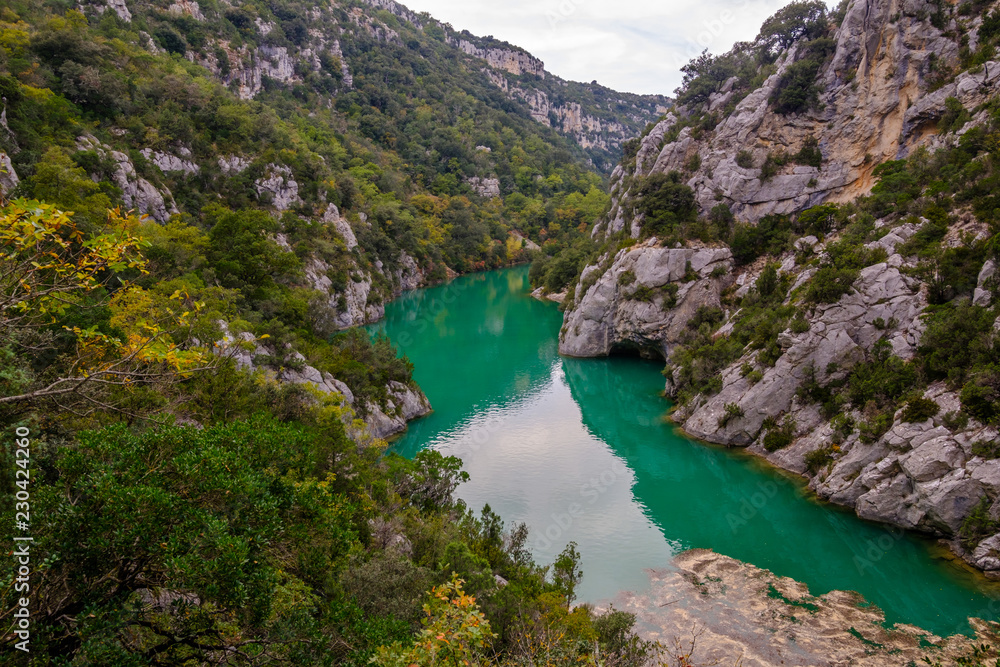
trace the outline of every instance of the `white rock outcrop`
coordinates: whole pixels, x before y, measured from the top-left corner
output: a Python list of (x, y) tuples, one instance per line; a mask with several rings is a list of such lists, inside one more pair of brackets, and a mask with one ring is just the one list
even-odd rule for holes
[(341, 217), (338, 209), (335, 205), (331, 204), (324, 213), (323, 220), (325, 223), (333, 225), (337, 232), (344, 241), (348, 250), (351, 250), (358, 246), (357, 240), (352, 228), (347, 220)]
[[(363, 406), (357, 405), (357, 399), (348, 386), (329, 373), (322, 372), (308, 364), (304, 356), (292, 349), (279, 357), (273, 348), (257, 340), (252, 334), (244, 332), (233, 336), (226, 321), (218, 321), (223, 338), (215, 344), (215, 353), (232, 358), (238, 367), (252, 371), (259, 369), (278, 381), (311, 386), (320, 391), (341, 396), (344, 404), (363, 414), (365, 424), (370, 436), (378, 438), (387, 438), (404, 431), (408, 422), (431, 412), (431, 404), (419, 388), (391, 380), (386, 388), (388, 396), (384, 406), (367, 400)], [(283, 358), (282, 363), (275, 368), (274, 359)], [(260, 358), (268, 360), (263, 365), (258, 362)]]
[(997, 281), (997, 269), (996, 262), (992, 259), (986, 261), (978, 277), (978, 284), (973, 297), (973, 302), (975, 305), (988, 308), (992, 303), (993, 297), (991, 288), (995, 289)]
[[(932, 55), (939, 68), (958, 66), (960, 28), (936, 28), (924, 17), (922, 3), (887, 0), (853, 0), (835, 36), (836, 49), (819, 74), (819, 104), (805, 112), (788, 115), (776, 113), (769, 101), (784, 72), (802, 55), (802, 44), (795, 45), (778, 59), (777, 70), (755, 90), (743, 93), (742, 99), (733, 98), (732, 78), (707, 103), (708, 109), (722, 116), (715, 128), (697, 135), (690, 126), (666, 140), (669, 131), (690, 109), (678, 109), (642, 138), (634, 166), (613, 176), (614, 203), (623, 207), (623, 221), (612, 219), (598, 229), (616, 231), (629, 224), (632, 213), (627, 204), (636, 181), (652, 172), (684, 172), (704, 214), (720, 203), (727, 204), (738, 219), (755, 221), (769, 214), (788, 214), (825, 201), (847, 201), (868, 192), (875, 182), (872, 169), (881, 162), (905, 157), (919, 146), (936, 146), (942, 142), (935, 124), (946, 113), (946, 99), (955, 97), (971, 112), (1000, 91), (1000, 62), (989, 62), (977, 70), (960, 74), (951, 82), (929, 93)], [(824, 160), (819, 168), (789, 163), (768, 179), (761, 176), (761, 166), (770, 154), (796, 155), (810, 140), (815, 140)], [(742, 151), (750, 155), (752, 166), (740, 167), (735, 160)], [(693, 172), (687, 167), (696, 156), (698, 167)], [(733, 111), (723, 114), (721, 110), (734, 103)]]
[(501, 195), (499, 178), (470, 177), (465, 180), (477, 195), (486, 198), (499, 198)]
[(140, 151), (144, 158), (156, 166), (165, 173), (174, 172), (181, 172), (187, 175), (193, 175), (199, 173), (200, 167), (191, 160), (182, 158), (172, 154), (147, 148)]
[(292, 171), (289, 167), (272, 163), (267, 165), (265, 169), (265, 175), (255, 181), (255, 187), (259, 197), (264, 201), (279, 211), (284, 211), (301, 202), (298, 193), (298, 183), (294, 180)]
[[(560, 338), (560, 353), (578, 357), (606, 356), (616, 349), (632, 349), (659, 354), (665, 358), (700, 306), (719, 306), (719, 296), (725, 282), (712, 275), (718, 273), (727, 274), (732, 265), (732, 253), (726, 248), (683, 249), (660, 247), (654, 239), (647, 243), (620, 250), (604, 272), (599, 265), (585, 268), (575, 294), (575, 307), (567, 313)], [(640, 300), (634, 298), (638, 291), (648, 298)]]
[(131, 160), (127, 154), (110, 148), (91, 136), (79, 136), (77, 140), (77, 149), (83, 151), (92, 150), (102, 157), (110, 158), (115, 164), (112, 178), (122, 192), (122, 201), (126, 209), (133, 209), (144, 215), (148, 215), (158, 222), (164, 223), (173, 215), (179, 213), (169, 189), (164, 187), (162, 191), (147, 180), (139, 177)]
[(8, 154), (4, 152), (0, 152), (0, 195), (6, 196), (14, 190), (19, 184), (20, 180)]

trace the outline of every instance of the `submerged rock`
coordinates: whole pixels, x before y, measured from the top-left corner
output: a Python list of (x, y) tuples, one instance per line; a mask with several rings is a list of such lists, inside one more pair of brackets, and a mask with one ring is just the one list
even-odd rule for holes
[(673, 561), (674, 568), (650, 571), (652, 586), (648, 593), (620, 593), (612, 602), (614, 609), (637, 615), (637, 630), (647, 639), (658, 640), (669, 647), (678, 646), (677, 656), (686, 654), (685, 661), (676, 664), (701, 664), (739, 665), (743, 667), (814, 666), (895, 667), (923, 663), (925, 656), (939, 664), (965, 664), (954, 662), (961, 656), (969, 655), (978, 644), (991, 643), (996, 647), (998, 624), (974, 619), (970, 622), (977, 635), (973, 638), (957, 634), (950, 637), (938, 637), (915, 626), (902, 624), (884, 627), (884, 613), (854, 592), (836, 591), (813, 597), (804, 584), (707, 550), (697, 549), (681, 553)]

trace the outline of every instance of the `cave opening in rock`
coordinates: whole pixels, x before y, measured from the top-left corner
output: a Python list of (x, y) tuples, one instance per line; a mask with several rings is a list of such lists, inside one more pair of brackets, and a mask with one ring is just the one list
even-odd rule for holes
[(636, 357), (653, 361), (667, 362), (662, 348), (651, 345), (637, 343), (633, 341), (623, 341), (612, 345), (608, 355), (610, 357)]

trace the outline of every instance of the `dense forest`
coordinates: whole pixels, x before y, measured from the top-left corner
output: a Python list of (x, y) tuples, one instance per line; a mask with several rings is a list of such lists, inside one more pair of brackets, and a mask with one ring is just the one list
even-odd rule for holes
[[(531, 241), (553, 253), (583, 234), (608, 206), (605, 182), (578, 144), (533, 119), (525, 105), (504, 95), (483, 71), (483, 63), (455, 47), (437, 21), (411, 22), (363, 3), (314, 6), (301, 2), (187, 3), (117, 2), (76, 6), (53, 2), (6, 2), (0, 11), (0, 240), (0, 422), (4, 435), (1, 511), (9, 540), (16, 515), (30, 505), (31, 591), (20, 588), (13, 565), (0, 574), (1, 663), (34, 665), (323, 664), (463, 664), (474, 655), (497, 664), (528, 664), (539, 654), (563, 665), (604, 656), (605, 664), (627, 664), (658, 649), (634, 637), (631, 615), (569, 607), (581, 575), (573, 544), (548, 568), (531, 562), (525, 526), (506, 526), (488, 506), (474, 513), (452, 495), (464, 475), (459, 460), (426, 452), (409, 461), (386, 453), (386, 442), (372, 436), (364, 420), (369, 410), (388, 409), (391, 387), (414, 387), (411, 364), (386, 339), (349, 326), (367, 323), (401, 289), (526, 260)], [(30, 654), (18, 652), (15, 613), (21, 595), (30, 597)], [(280, 379), (309, 370), (334, 378), (341, 393)]]

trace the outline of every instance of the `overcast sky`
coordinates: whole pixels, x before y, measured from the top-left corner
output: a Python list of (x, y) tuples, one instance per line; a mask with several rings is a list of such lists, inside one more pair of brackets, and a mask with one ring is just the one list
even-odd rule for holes
[(402, 0), (403, 4), (415, 11), (424, 11), (459, 30), (466, 29), (479, 36), (490, 35), (524, 48), (545, 62), (547, 70), (565, 79), (580, 81), (595, 81), (620, 91), (671, 95), (681, 80), (680, 67), (706, 47), (713, 53), (725, 53), (736, 41), (753, 39), (763, 21), (790, 0), (673, 0), (657, 2), (646, 0), (450, 0)]

